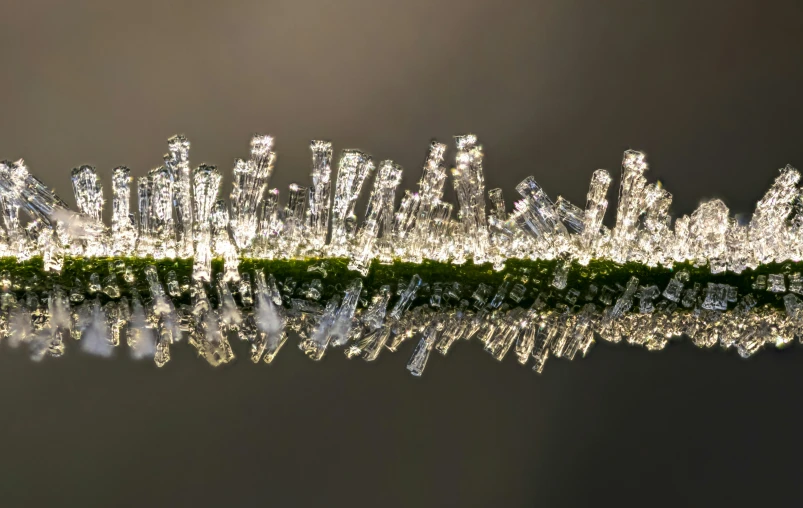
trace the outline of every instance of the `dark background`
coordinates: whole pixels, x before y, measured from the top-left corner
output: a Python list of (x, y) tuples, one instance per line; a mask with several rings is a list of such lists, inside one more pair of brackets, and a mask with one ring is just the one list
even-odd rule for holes
[[(32, 170), (72, 204), (68, 169), (87, 162), (103, 170), (108, 193), (111, 167), (127, 163), (137, 176), (160, 164), (169, 135), (184, 132), (192, 142), (191, 163), (215, 162), (228, 174), (234, 157), (246, 156), (251, 132), (275, 134), (279, 159), (273, 182), (285, 194), (287, 183), (308, 181), (310, 138), (332, 138), (336, 150), (357, 147), (404, 165), (406, 188), (418, 179), (429, 140), (474, 131), (485, 147), (487, 188), (504, 187), (509, 207), (514, 185), (531, 173), (554, 198), (560, 193), (582, 206), (591, 172), (602, 166), (617, 175), (623, 149), (647, 151), (651, 180), (660, 179), (674, 195), (673, 212), (690, 213), (703, 198), (720, 197), (736, 212), (748, 212), (785, 163), (803, 167), (803, 5), (799, 2), (701, 2), (527, 1), (139, 2), (4, 2), (0, 11), (0, 158), (25, 158)], [(404, 370), (413, 342), (396, 354), (383, 354), (375, 364), (346, 360), (338, 350), (316, 365), (289, 342), (273, 366), (251, 365), (239, 343), (237, 364), (213, 371), (184, 346), (173, 347), (174, 360), (163, 369), (119, 355), (111, 360), (89, 358), (73, 348), (64, 359), (31, 363), (23, 351), (0, 347), (0, 505), (5, 506), (589, 506), (800, 506), (803, 353), (799, 347), (742, 360), (733, 353), (697, 350), (687, 343), (673, 344), (662, 353), (598, 344), (588, 359), (574, 362), (550, 361), (542, 377), (508, 359), (497, 364), (475, 344), (458, 344), (448, 359), (433, 355), (423, 379), (414, 379)]]

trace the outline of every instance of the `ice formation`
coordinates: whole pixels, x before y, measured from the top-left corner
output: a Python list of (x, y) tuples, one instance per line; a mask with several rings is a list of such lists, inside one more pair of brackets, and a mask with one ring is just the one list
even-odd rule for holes
[[(445, 356), (459, 341), (476, 340), (498, 361), (510, 354), (540, 373), (549, 357), (572, 359), (587, 355), (595, 341), (624, 342), (657, 351), (682, 335), (698, 346), (733, 349), (746, 358), (766, 346), (782, 347), (803, 336), (803, 279), (796, 268), (803, 252), (803, 206), (798, 170), (785, 166), (748, 221), (737, 221), (720, 199), (703, 202), (691, 215), (674, 218), (670, 215), (672, 195), (657, 182), (648, 182), (646, 155), (631, 149), (624, 153), (612, 228), (604, 224), (613, 177), (604, 168), (593, 172), (584, 209), (560, 196), (553, 200), (532, 175), (515, 187), (519, 197), (508, 208), (501, 189), (485, 189), (482, 148), (475, 135), (456, 136), (453, 166), (447, 163), (447, 145), (432, 142), (416, 189), (399, 192), (403, 168), (389, 159), (375, 164), (371, 156), (359, 150), (342, 150), (334, 168), (332, 143), (318, 139), (310, 143), (312, 170), (309, 185), (291, 184), (283, 202), (278, 189), (268, 187), (277, 160), (272, 136), (254, 135), (249, 158), (235, 160), (229, 202), (220, 199), (222, 174), (214, 165), (190, 166), (190, 143), (183, 135), (170, 138), (164, 163), (133, 183), (128, 167), (112, 169), (111, 228), (102, 221), (104, 194), (96, 168), (82, 165), (70, 173), (78, 210), (73, 210), (30, 172), (24, 161), (0, 161), (0, 256), (25, 264), (40, 258), (43, 277), (60, 273), (66, 260), (105, 260), (109, 269), (43, 288), (11, 269), (1, 274), (0, 333), (12, 346), (27, 345), (33, 358), (60, 357), (73, 340), (87, 353), (108, 357), (125, 344), (134, 358), (152, 357), (159, 367), (170, 361), (170, 347), (184, 339), (213, 366), (231, 362), (236, 355), (229, 338), (247, 342), (252, 362), (272, 363), (289, 338), (298, 335), (301, 351), (316, 361), (335, 350), (373, 362), (383, 350), (396, 351), (406, 341), (419, 336), (407, 369), (420, 377), (433, 351)], [(428, 264), (488, 266), (500, 271), (513, 259), (551, 262), (549, 274), (531, 273), (527, 268), (507, 276), (497, 285), (460, 280), (424, 279), (418, 274), (381, 286), (366, 285), (375, 264), (408, 263), (423, 267)], [(243, 260), (311, 260), (309, 281), (278, 279), (271, 271), (243, 269)], [(625, 276), (619, 284), (597, 286), (594, 274), (579, 281), (571, 275), (601, 261)], [(191, 277), (180, 280), (175, 271), (158, 273), (158, 260), (191, 258)], [(327, 260), (344, 259), (350, 274), (344, 284), (326, 285)], [(659, 285), (627, 271), (629, 267), (672, 269), (672, 276)], [(446, 202), (443, 195), (450, 174), (457, 202)], [(137, 274), (130, 257), (146, 267)], [(131, 195), (135, 195), (136, 213), (131, 213)]]

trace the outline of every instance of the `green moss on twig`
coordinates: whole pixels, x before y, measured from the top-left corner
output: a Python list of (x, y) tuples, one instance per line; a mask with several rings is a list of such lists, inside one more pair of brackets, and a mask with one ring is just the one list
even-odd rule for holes
[[(470, 262), (460, 265), (430, 261), (425, 261), (419, 264), (399, 261), (383, 264), (373, 260), (367, 276), (362, 277), (367, 296), (374, 294), (382, 285), (390, 285), (394, 291), (399, 283), (405, 284), (417, 273), (427, 284), (460, 282), (464, 290), (462, 296), (467, 299), (479, 284), (486, 284), (496, 289), (505, 279), (524, 285), (527, 291), (519, 305), (529, 306), (539, 293), (551, 294), (549, 301), (553, 304), (561, 301), (568, 290), (575, 289), (583, 294), (592, 283), (599, 288), (606, 286), (615, 289), (623, 287), (631, 276), (637, 277), (641, 286), (656, 285), (662, 291), (677, 271), (686, 269), (691, 277), (691, 283), (700, 283), (703, 289), (708, 282), (728, 284), (737, 287), (740, 296), (752, 293), (760, 304), (781, 308), (783, 294), (752, 289), (757, 275), (788, 274), (801, 271), (801, 263), (790, 262), (765, 264), (754, 270), (747, 270), (740, 274), (728, 273), (712, 275), (707, 266), (696, 267), (689, 263), (678, 264), (671, 268), (651, 267), (636, 263), (618, 264), (604, 260), (595, 260), (584, 266), (574, 263), (568, 273), (566, 290), (560, 291), (551, 286), (557, 261), (509, 259), (503, 270), (495, 271), (490, 264), (478, 265)], [(147, 297), (148, 288), (144, 275), (144, 267), (154, 264), (163, 282), (170, 271), (175, 271), (179, 281), (190, 279), (192, 271), (192, 259), (161, 259), (124, 257), (104, 258), (66, 258), (61, 273), (44, 272), (42, 258), (37, 257), (21, 262), (13, 258), (0, 258), (0, 271), (11, 275), (14, 292), (23, 293), (28, 290), (43, 294), (57, 284), (69, 290), (77, 278), (85, 287), (92, 273), (98, 273), (101, 280), (114, 273), (124, 296), (132, 294), (122, 277), (126, 267), (130, 267), (136, 277), (135, 288)], [(281, 260), (254, 259), (246, 258), (240, 262), (240, 273), (252, 273), (259, 269), (274, 275), (280, 283), (292, 277), (298, 288), (320, 278), (323, 288), (322, 301), (344, 290), (353, 279), (361, 277), (359, 273), (348, 269), (348, 261), (344, 258)], [(425, 286), (415, 304), (427, 303), (430, 294)], [(223, 261), (219, 258), (213, 262), (213, 274), (223, 270)]]

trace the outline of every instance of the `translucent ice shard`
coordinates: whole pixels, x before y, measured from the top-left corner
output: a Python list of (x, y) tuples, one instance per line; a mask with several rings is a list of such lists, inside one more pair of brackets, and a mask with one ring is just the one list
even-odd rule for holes
[(559, 196), (555, 202), (555, 207), (559, 217), (569, 229), (576, 233), (582, 234), (585, 226), (584, 215), (584, 211), (572, 203), (562, 196)]
[(639, 279), (635, 277), (631, 277), (628, 282), (624, 291), (616, 301), (615, 305), (608, 311), (605, 317), (604, 322), (608, 324), (612, 321), (621, 317), (633, 307), (633, 298), (638, 288)]
[(200, 165), (193, 173), (193, 182), (195, 206), (195, 214), (197, 221), (196, 241), (193, 270), (193, 280), (211, 281), (211, 270), (212, 252), (211, 215), (218, 193), (221, 180), (221, 176), (216, 167), (209, 165)]
[(91, 309), (89, 319), (87, 325), (83, 330), (81, 338), (81, 346), (84, 351), (93, 355), (107, 357), (111, 356), (114, 346), (111, 339), (111, 335), (106, 316), (97, 298), (89, 304)]
[(716, 264), (725, 258), (727, 242), (726, 234), (728, 229), (728, 207), (720, 200), (712, 200), (701, 204), (691, 216), (689, 225), (688, 244), (691, 260), (700, 265), (709, 262)]
[[(85, 165), (72, 169), (71, 178), (75, 197), (79, 211), (95, 223), (102, 224), (103, 195), (100, 182), (94, 167)], [(91, 257), (102, 256), (106, 254), (105, 236), (96, 236), (88, 239), (77, 254)]]
[(650, 267), (659, 264), (665, 264), (671, 247), (669, 243), (671, 239), (669, 228), (670, 219), (669, 210), (672, 200), (672, 195), (663, 188), (659, 182), (645, 186), (644, 194), (645, 205), (644, 203), (643, 229), (641, 229), (637, 240), (641, 251), (635, 256)]
[(580, 245), (579, 249), (578, 262), (586, 265), (599, 250), (599, 244), (601, 237), (600, 231), (608, 203), (606, 198), (611, 179), (610, 175), (606, 170), (600, 169), (594, 172), (589, 188), (583, 220), (583, 229), (579, 241)]
[(435, 320), (427, 326), (407, 365), (407, 369), (414, 376), (419, 377), (422, 375), (425, 368), (432, 349), (434, 346), (439, 333), (442, 329), (442, 325), (439, 321)]
[[(31, 255), (30, 249), (26, 241), (19, 219), (19, 213), (20, 205), (16, 197), (5, 192), (0, 192), (0, 211), (2, 214), (3, 225), (5, 229), (3, 241), (1, 245), (5, 255), (16, 256), (20, 260), (28, 259)], [(0, 179), (8, 178), (13, 170), (15, 163), (7, 161), (0, 161)]]
[(209, 223), (211, 228), (210, 233), (212, 240), (211, 250), (215, 257), (222, 257), (224, 260), (224, 272), (223, 277), (226, 282), (230, 282), (239, 280), (239, 254), (236, 248), (229, 232), (229, 215), (225, 203), (221, 200), (217, 200), (210, 215)]
[(415, 223), (416, 214), (420, 203), (420, 198), (419, 194), (406, 190), (398, 209), (394, 215), (394, 223), (393, 230), (395, 245), (394, 253), (401, 256), (406, 250), (404, 247), (409, 240), (409, 238), (412, 233), (412, 227)]
[(167, 295), (161, 283), (155, 266), (149, 265), (144, 270), (149, 287), (151, 297), (150, 312), (150, 323), (156, 334), (156, 353), (155, 360), (158, 366), (162, 366), (170, 359), (169, 346), (181, 339), (181, 331), (179, 326), (177, 313), (173, 302)]
[(217, 274), (216, 282), (218, 293), (218, 307), (220, 318), (221, 332), (226, 333), (233, 331), (238, 331), (243, 321), (243, 316), (234, 298), (229, 282), (226, 281), (222, 274)]
[(173, 196), (173, 176), (168, 168), (162, 167), (151, 170), (148, 175), (149, 194), (148, 225), (152, 238), (152, 251), (155, 258), (171, 258), (176, 257), (176, 241)]
[(638, 297), (640, 301), (639, 306), (639, 312), (643, 314), (647, 314), (651, 313), (655, 310), (654, 301), (659, 296), (660, 292), (656, 284), (648, 287), (642, 287), (638, 293)]
[(492, 209), (491, 213), (493, 217), (502, 222), (506, 220), (506, 209), (504, 200), (503, 195), (503, 190), (500, 188), (496, 188), (488, 191), (488, 195), (490, 200), (492, 204)]
[(647, 168), (644, 153), (628, 149), (624, 154), (623, 160), (618, 204), (615, 227), (612, 234), (612, 241), (611, 258), (617, 262), (626, 262), (630, 255), (630, 247), (635, 240), (639, 225), (638, 220), (644, 209), (645, 203), (644, 189), (647, 181), (643, 175)]
[(334, 200), (332, 207), (332, 238), (329, 252), (334, 256), (344, 256), (348, 250), (348, 243), (354, 235), (357, 221), (354, 212), (356, 201), (360, 194), (363, 185), (369, 173), (375, 168), (370, 156), (358, 150), (344, 150), (339, 161)]
[(573, 360), (577, 352), (581, 352), (584, 356), (593, 342), (593, 337), (592, 318), (595, 312), (595, 306), (590, 303), (584, 306), (573, 323), (565, 349), (562, 352), (561, 356), (569, 360)]
[(431, 235), (431, 224), (433, 215), (441, 201), (443, 194), (443, 187), (447, 177), (446, 169), (443, 164), (446, 145), (433, 141), (423, 169), (423, 173), (419, 183), (419, 190), (417, 194), (406, 196), (401, 205), (396, 220), (402, 220), (403, 224), (398, 228), (399, 236), (398, 240), (400, 248), (404, 246), (405, 259), (416, 262), (430, 256), (430, 247), (434, 244)]
[(463, 228), (463, 254), (455, 255), (459, 260), (472, 256), (475, 263), (482, 263), (487, 260), (488, 234), (484, 194), (485, 190), (482, 161), (483, 155), (481, 146), (477, 145), (477, 139), (475, 135), (470, 134), (455, 137), (457, 147), (456, 166), (452, 172), (455, 191), (460, 205), (460, 223)]
[(267, 257), (276, 252), (278, 244), (278, 240), (284, 228), (286, 218), (282, 216), (279, 204), (279, 190), (274, 188), (267, 191), (265, 199), (262, 203), (258, 212), (259, 220), (257, 235), (255, 239), (255, 245), (252, 246), (253, 250), (252, 256), (257, 257)]
[(256, 235), (258, 223), (257, 211), (262, 204), (275, 161), (277, 155), (272, 151), (273, 145), (273, 137), (263, 135), (255, 135), (251, 141), (251, 157), (247, 162), (240, 159), (235, 160), (233, 189), (231, 195), (231, 226), (234, 242), (239, 250), (249, 249)]
[(27, 295), (18, 303), (15, 298), (8, 297), (4, 298), (4, 312), (7, 323), (7, 335), (10, 348), (15, 348), (29, 340), (33, 336), (32, 323), (31, 307), (35, 307), (38, 303), (34, 294), (30, 296), (34, 297), (33, 306), (28, 303)]
[(305, 353), (310, 358), (317, 361), (322, 359), (329, 344), (330, 334), (331, 328), (335, 321), (339, 304), (339, 299), (334, 295), (327, 303), (323, 312), (312, 335), (307, 339), (301, 342), (299, 346)]
[(307, 240), (307, 232), (309, 229), (306, 219), (306, 214), (308, 199), (308, 189), (294, 183), (289, 185), (289, 194), (287, 204), (284, 211), (284, 223), (282, 232), (277, 241), (278, 245), (276, 250), (279, 255), (291, 257), (296, 255), (300, 248)]
[(149, 327), (146, 318), (144, 309), (139, 298), (135, 296), (132, 302), (132, 309), (130, 326), (127, 336), (127, 343), (130, 351), (133, 358), (140, 359), (153, 356), (156, 351), (156, 340), (152, 328)]
[(267, 280), (263, 272), (257, 271), (254, 279), (256, 284), (255, 299), (256, 324), (259, 332), (256, 340), (252, 345), (251, 359), (256, 363), (264, 356), (265, 363), (271, 363), (287, 339), (285, 328), (285, 314), (282, 304), (281, 296), (274, 277), (270, 275)]
[(352, 322), (363, 286), (362, 280), (358, 278), (353, 280), (346, 289), (342, 302), (335, 317), (330, 334), (329, 342), (332, 346), (337, 347), (344, 345), (347, 340), (352, 327)]
[(516, 189), (523, 198), (514, 204), (515, 211), (512, 216), (514, 221), (523, 232), (529, 236), (531, 242), (535, 244), (537, 250), (545, 249), (542, 253), (548, 257), (552, 257), (562, 250), (564, 240), (568, 232), (560, 218), (554, 204), (533, 177), (528, 177), (517, 185)]
[(518, 362), (522, 365), (526, 364), (533, 351), (535, 344), (538, 328), (540, 321), (535, 311), (530, 311), (527, 317), (522, 323), (523, 330), (518, 336), (515, 343), (515, 352)]
[(671, 279), (663, 293), (664, 297), (673, 302), (679, 302), (682, 296), (684, 285), (689, 279), (689, 274), (685, 271), (680, 271)]
[(800, 179), (800, 173), (790, 165), (780, 170), (780, 174), (776, 179), (771, 188), (757, 204), (749, 225), (750, 242), (754, 250), (754, 256), (753, 263), (765, 263), (784, 258), (784, 236), (777, 234), (785, 228), (785, 222), (792, 211), (792, 202), (799, 195), (797, 185)]
[(803, 340), (803, 301), (795, 295), (790, 293), (784, 297), (784, 307), (790, 323), (790, 334), (798, 337), (799, 340)]
[(189, 336), (189, 342), (196, 350), (199, 356), (203, 358), (212, 366), (218, 366), (234, 360), (234, 354), (226, 336), (220, 332), (220, 323), (218, 314), (212, 307), (203, 284), (199, 282), (195, 282), (193, 290), (194, 294), (191, 312), (191, 326)]
[(100, 222), (102, 213), (103, 199), (101, 185), (94, 167), (85, 165), (73, 169), (71, 179), (77, 205), (80, 211), (95, 220)]
[(11, 325), (20, 328), (17, 333), (12, 332), (10, 339), (12, 346), (22, 343), (28, 343), (31, 359), (35, 361), (40, 361), (47, 356), (59, 357), (63, 355), (64, 349), (64, 342), (62, 337), (54, 337), (51, 331), (48, 309), (40, 299), (31, 291), (27, 291), (24, 297), (24, 301), (18, 312), (12, 315)]
[(388, 316), (394, 320), (399, 320), (412, 303), (415, 298), (419, 288), (421, 287), (422, 280), (417, 274), (412, 277), (410, 282), (400, 295), (399, 298)]
[(326, 243), (327, 239), (329, 223), (329, 215), (331, 203), (331, 173), (332, 143), (327, 141), (313, 140), (310, 146), (312, 154), (312, 186), (309, 191), (309, 196), (307, 212), (310, 244), (313, 251), (321, 251)]
[(362, 279), (355, 279), (347, 288), (341, 304), (336, 294), (330, 299), (313, 333), (309, 339), (302, 341), (300, 347), (312, 360), (320, 360), (329, 346), (340, 346), (347, 343), (355, 323), (354, 315), (362, 287)]
[(708, 283), (705, 292), (702, 308), (708, 310), (717, 310), (719, 311), (727, 309), (727, 292), (728, 286), (724, 284)]
[(556, 288), (561, 290), (566, 288), (568, 280), (568, 273), (570, 269), (570, 263), (567, 258), (563, 258), (558, 260), (554, 273), (553, 273), (551, 285)]
[(447, 314), (447, 318), (444, 321), (444, 329), (440, 339), (436, 345), (436, 350), (443, 355), (448, 354), (454, 344), (464, 336), (470, 323), (470, 319), (463, 310), (457, 310)]
[(119, 346), (125, 329), (128, 324), (130, 317), (130, 306), (127, 298), (123, 297), (118, 301), (111, 301), (106, 303), (104, 308), (107, 318), (107, 322), (110, 333), (110, 343), (115, 347)]
[(378, 293), (373, 299), (369, 307), (362, 313), (361, 318), (362, 323), (368, 330), (372, 331), (381, 327), (384, 321), (390, 299), (392, 295), (390, 290), (390, 286), (386, 285), (381, 287)]
[(164, 157), (165, 164), (169, 171), (172, 184), (170, 190), (171, 199), (175, 209), (176, 249), (177, 256), (185, 258), (193, 255), (193, 225), (189, 156), (190, 143), (183, 135), (175, 135), (168, 140), (168, 153)]
[(130, 212), (130, 186), (131, 180), (130, 171), (127, 167), (121, 166), (114, 169), (112, 175), (112, 240), (110, 244), (111, 253), (115, 255), (128, 255), (134, 251), (137, 239), (137, 234), (133, 215)]
[(138, 179), (137, 188), (138, 220), (137, 251), (140, 256), (147, 256), (153, 254), (153, 245), (154, 241), (151, 226), (150, 216), (152, 188), (150, 179), (147, 177), (142, 177)]
[(533, 370), (538, 374), (542, 373), (550, 352), (551, 343), (558, 331), (558, 316), (552, 314), (544, 317), (537, 323), (536, 336), (532, 353), (534, 360)]
[(520, 334), (527, 323), (524, 309), (517, 308), (512, 310), (504, 317), (496, 330), (492, 339), (488, 341), (485, 348), (496, 360), (501, 361), (506, 355), (512, 346), (517, 340)]
[[(376, 243), (380, 236), (389, 239), (392, 232), (393, 211), (396, 187), (400, 184), (402, 170), (401, 167), (388, 160), (380, 163), (373, 189), (369, 201), (364, 222), (357, 234), (357, 239), (348, 269), (360, 271), (363, 275), (367, 275), (370, 262), (374, 256)], [(384, 250), (389, 251), (389, 246)]]

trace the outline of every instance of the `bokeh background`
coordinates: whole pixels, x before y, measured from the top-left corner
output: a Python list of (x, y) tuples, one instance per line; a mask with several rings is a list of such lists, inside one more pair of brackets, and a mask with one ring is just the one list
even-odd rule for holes
[[(234, 158), (245, 156), (253, 132), (274, 134), (279, 157), (271, 186), (308, 181), (310, 138), (333, 139), (335, 149), (362, 148), (379, 160), (393, 158), (405, 168), (404, 188), (416, 184), (429, 141), (473, 131), (486, 149), (486, 188), (502, 187), (510, 201), (515, 183), (532, 174), (553, 198), (560, 194), (582, 205), (592, 171), (603, 167), (617, 175), (623, 149), (634, 148), (648, 153), (649, 179), (660, 179), (674, 195), (673, 213), (690, 213), (703, 198), (722, 197), (734, 212), (748, 213), (784, 164), (803, 166), (803, 4), (795, 1), (398, 1), (151, 2), (5, 1), (0, 10), (0, 158), (25, 158), (31, 170), (72, 204), (69, 169), (84, 163), (99, 167), (108, 193), (111, 168), (126, 163), (137, 176), (160, 164), (170, 134), (185, 133), (192, 143), (191, 162), (216, 164), (228, 174)], [(396, 354), (384, 354), (375, 364), (346, 360), (338, 351), (313, 364), (290, 342), (272, 366), (250, 364), (240, 343), (237, 364), (214, 371), (184, 347), (174, 347), (174, 360), (163, 369), (119, 355), (110, 360), (87, 357), (73, 348), (64, 359), (31, 363), (24, 352), (0, 344), (0, 506), (419, 506), (795, 506), (803, 501), (800, 488), (803, 415), (797, 389), (803, 388), (803, 350), (766, 351), (751, 360), (678, 342), (657, 355), (624, 346), (597, 345), (588, 359), (574, 362), (550, 361), (541, 377), (509, 358), (498, 364), (474, 344), (459, 344), (447, 359), (433, 355), (423, 378), (415, 380), (404, 370), (413, 342)]]

